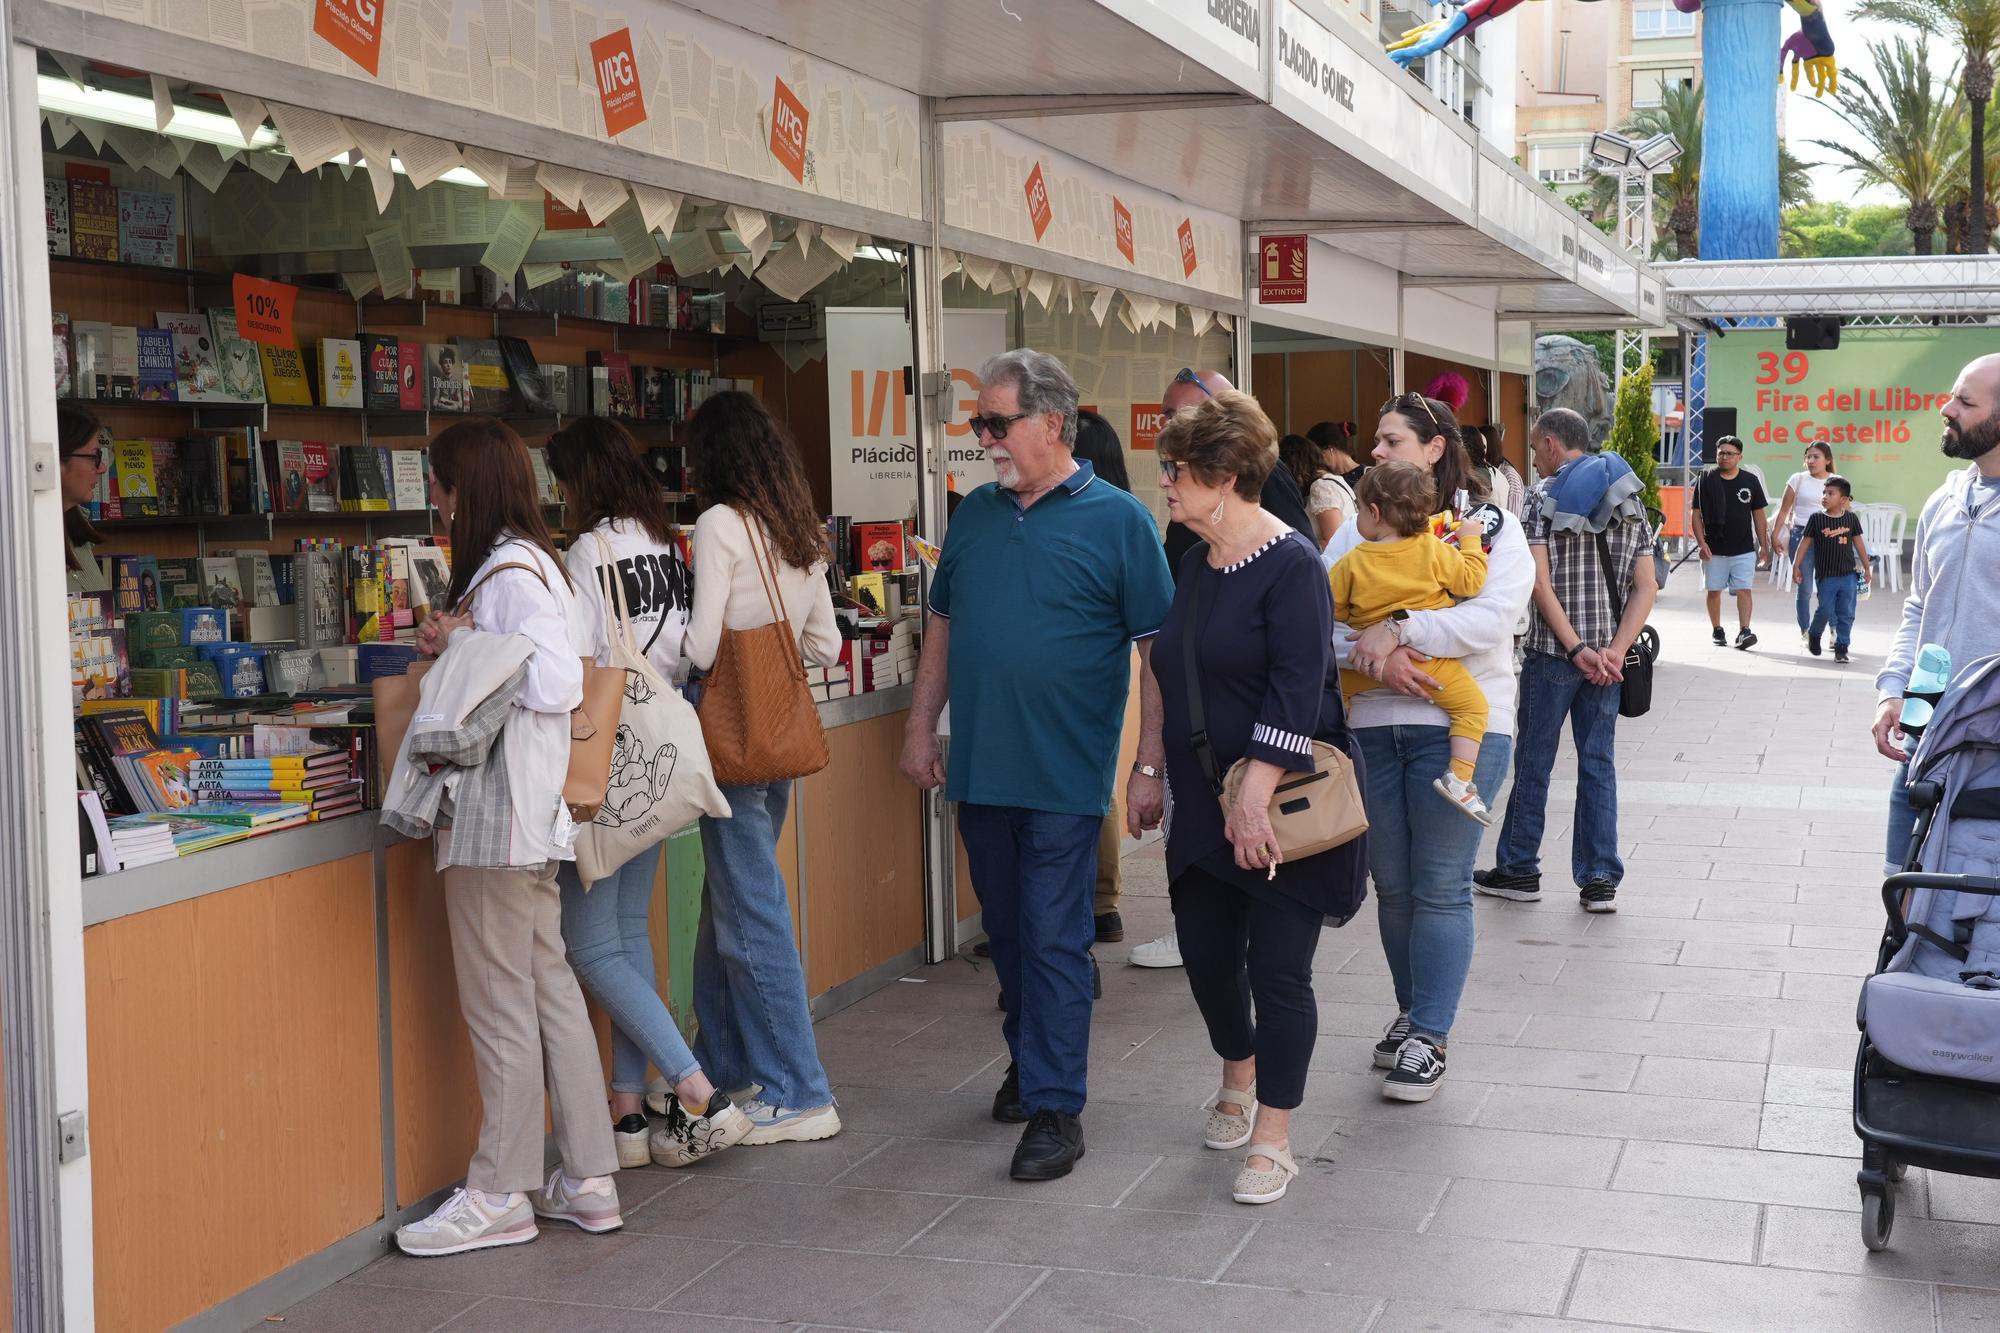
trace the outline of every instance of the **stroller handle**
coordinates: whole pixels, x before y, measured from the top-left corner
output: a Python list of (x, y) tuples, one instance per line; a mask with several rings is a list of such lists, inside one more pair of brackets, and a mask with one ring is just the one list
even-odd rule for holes
[(1902, 910), (1901, 899), (1905, 892), (1918, 889), (1938, 889), (2000, 897), (2000, 877), (1914, 872), (1900, 872), (1885, 878), (1882, 895), (1892, 935), (1899, 944), (1908, 933)]

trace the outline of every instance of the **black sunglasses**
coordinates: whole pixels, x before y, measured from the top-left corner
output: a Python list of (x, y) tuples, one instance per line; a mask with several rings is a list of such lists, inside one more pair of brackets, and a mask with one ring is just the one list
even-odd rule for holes
[(967, 423), (977, 435), (986, 435), (997, 442), (1005, 439), (1012, 424), (1034, 414), (1024, 412), (1003, 416), (973, 416), (967, 419)]
[(1433, 436), (1441, 436), (1445, 434), (1438, 419), (1423, 395), (1412, 392), (1396, 395), (1380, 409), (1383, 414), (1393, 411), (1407, 414), (1410, 409), (1420, 410), (1430, 423)]

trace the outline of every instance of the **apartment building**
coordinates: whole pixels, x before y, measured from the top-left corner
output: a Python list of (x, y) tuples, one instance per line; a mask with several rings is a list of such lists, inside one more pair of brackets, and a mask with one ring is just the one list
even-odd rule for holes
[(1700, 82), (1700, 15), (1683, 13), (1669, 0), (1542, 0), (1512, 12), (1518, 63), (1514, 150), (1522, 164), (1540, 179), (1563, 188), (1586, 188), (1592, 179), (1586, 167), (1589, 137), (1598, 130), (1623, 128), (1639, 112), (1659, 105), (1664, 89)]

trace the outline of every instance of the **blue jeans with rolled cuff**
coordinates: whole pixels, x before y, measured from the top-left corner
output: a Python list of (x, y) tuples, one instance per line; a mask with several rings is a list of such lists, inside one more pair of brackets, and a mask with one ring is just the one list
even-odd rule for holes
[(648, 1065), (656, 1066), (670, 1083), (679, 1083), (701, 1069), (660, 993), (648, 926), (651, 901), (664, 845), (656, 844), (586, 890), (572, 861), (563, 863), (558, 873), (566, 954), (573, 971), (612, 1020), (612, 1092), (643, 1093)]

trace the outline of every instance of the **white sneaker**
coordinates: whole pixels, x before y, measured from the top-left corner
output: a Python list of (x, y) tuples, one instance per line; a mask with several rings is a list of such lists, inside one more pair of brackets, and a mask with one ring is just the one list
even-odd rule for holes
[(650, 1143), (651, 1161), (670, 1168), (684, 1167), (742, 1142), (753, 1126), (749, 1118), (731, 1102), (727, 1095), (719, 1091), (711, 1097), (707, 1110), (698, 1115), (691, 1115), (676, 1097), (670, 1102), (665, 1124), (652, 1132)]
[(1177, 931), (1171, 931), (1161, 937), (1137, 946), (1131, 951), (1128, 961), (1133, 965), (1152, 968), (1171, 968), (1184, 966), (1178, 942)]
[(623, 1224), (615, 1183), (607, 1176), (586, 1178), (572, 1184), (559, 1164), (552, 1172), (546, 1185), (528, 1196), (533, 1210), (538, 1217), (568, 1222), (587, 1232), (603, 1233), (620, 1229)]
[[(656, 1077), (648, 1085), (645, 1097), (646, 1106), (652, 1115), (663, 1117), (667, 1115), (670, 1101), (674, 1100), (673, 1085), (663, 1077)], [(739, 1107), (762, 1091), (761, 1085), (751, 1083), (742, 1088), (725, 1090), (731, 1101)]]
[(754, 1098), (742, 1103), (741, 1113), (749, 1118), (751, 1128), (741, 1141), (744, 1146), (758, 1146), (783, 1142), (802, 1142), (826, 1139), (838, 1134), (842, 1127), (834, 1105), (806, 1109), (775, 1107)]
[(632, 1169), (645, 1167), (650, 1161), (648, 1145), (650, 1130), (649, 1122), (645, 1114), (636, 1113), (622, 1117), (613, 1124), (613, 1135), (619, 1168)]
[(538, 1229), (528, 1196), (512, 1193), (504, 1205), (495, 1207), (487, 1203), (483, 1193), (459, 1188), (429, 1216), (396, 1229), (395, 1242), (404, 1253), (419, 1257), (432, 1257), (529, 1242), (537, 1238)]
[(1484, 802), (1473, 782), (1460, 779), (1453, 773), (1448, 772), (1434, 781), (1434, 789), (1453, 807), (1482, 825), (1491, 827), (1493, 820), (1491, 812)]

